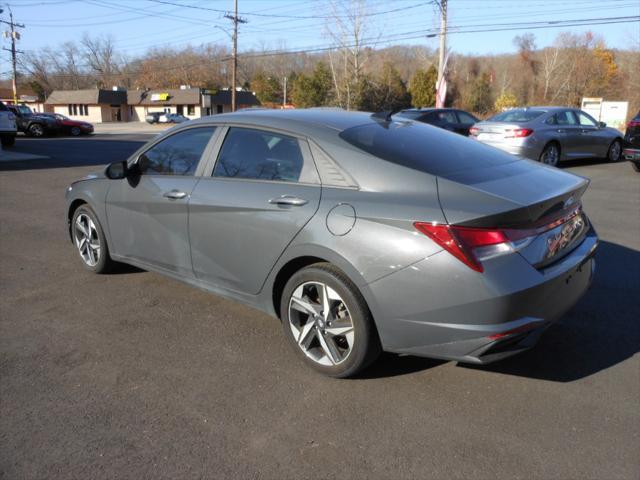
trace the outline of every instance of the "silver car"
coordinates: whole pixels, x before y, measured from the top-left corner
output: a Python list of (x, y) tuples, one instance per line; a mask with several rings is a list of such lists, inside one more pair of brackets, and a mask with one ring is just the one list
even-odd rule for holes
[(313, 109), (282, 111), (262, 110), (212, 116), (179, 125), (150, 141), (127, 160), (115, 162), (102, 172), (73, 183), (66, 192), (69, 233), (84, 267), (99, 274), (111, 271), (119, 261), (151, 270), (245, 303), (281, 319), (286, 337), (305, 362), (327, 375), (342, 377), (353, 375), (385, 351), (483, 364), (504, 358), (532, 347), (546, 328), (576, 303), (591, 282), (598, 239), (580, 203), (589, 180), (566, 172), (520, 159), (459, 135), (426, 124), (363, 113)]
[(578, 109), (563, 107), (529, 107), (507, 110), (474, 125), (470, 130), (471, 137), (512, 154), (521, 156), (553, 166), (557, 166), (563, 160), (583, 158), (605, 158), (612, 162), (620, 161), (622, 149), (622, 135), (620, 131), (607, 127), (603, 122), (598, 122), (585, 112)]

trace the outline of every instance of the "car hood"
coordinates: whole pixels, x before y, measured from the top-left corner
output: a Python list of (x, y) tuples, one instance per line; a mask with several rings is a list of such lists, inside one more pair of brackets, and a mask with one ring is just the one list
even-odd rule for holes
[(530, 224), (558, 210), (563, 210), (578, 204), (589, 183), (585, 178), (528, 160), (520, 160), (504, 164), (482, 167), (438, 177), (438, 194), (442, 209), (448, 223), (472, 226), (521, 226)]

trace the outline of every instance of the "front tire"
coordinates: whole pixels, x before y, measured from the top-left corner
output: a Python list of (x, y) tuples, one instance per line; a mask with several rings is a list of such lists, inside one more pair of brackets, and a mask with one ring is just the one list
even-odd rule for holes
[(70, 130), (70, 134), (73, 136), (80, 136), (82, 132), (80, 128), (78, 127), (72, 127)]
[(539, 161), (550, 166), (557, 167), (559, 163), (560, 159), (560, 149), (558, 144), (554, 143), (548, 143), (543, 150), (539, 158)]
[(342, 378), (353, 376), (373, 362), (379, 355), (381, 351), (380, 343), (371, 314), (364, 299), (352, 281), (339, 269), (329, 263), (317, 263), (303, 269), (294, 274), (286, 284), (282, 295), (280, 309), (285, 335), (302, 360), (314, 369), (328, 376)]
[(115, 263), (110, 257), (108, 248), (105, 236), (97, 217), (91, 208), (85, 204), (76, 209), (72, 218), (71, 229), (73, 242), (76, 248), (84, 266), (88, 270), (98, 274), (107, 273), (113, 269)]
[(33, 124), (29, 126), (28, 131), (29, 135), (33, 137), (39, 138), (44, 136), (44, 129), (42, 125), (38, 124)]
[(607, 160), (612, 163), (618, 162), (620, 160), (622, 153), (622, 145), (621, 140), (617, 139), (612, 142), (609, 148), (607, 155)]

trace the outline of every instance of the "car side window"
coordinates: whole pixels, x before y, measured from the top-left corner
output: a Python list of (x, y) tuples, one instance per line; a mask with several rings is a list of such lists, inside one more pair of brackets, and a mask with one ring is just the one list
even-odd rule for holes
[(467, 124), (474, 124), (478, 122), (478, 120), (474, 118), (474, 117), (467, 113), (462, 111), (457, 111), (458, 118), (460, 119), (460, 123)]
[(190, 176), (194, 174), (202, 155), (214, 132), (216, 127), (210, 126), (185, 130), (170, 136), (155, 145), (141, 155), (138, 160), (138, 165), (141, 175), (175, 175)]
[(572, 111), (563, 111), (555, 114), (556, 122), (557, 126), (568, 126), (577, 125), (577, 121)]
[(580, 125), (583, 126), (589, 126), (596, 127), (597, 123), (594, 119), (584, 112), (580, 111), (577, 112), (577, 113)]
[(440, 124), (453, 124), (457, 123), (457, 120), (455, 114), (451, 111), (441, 111), (436, 114)]
[(300, 180), (304, 162), (304, 158), (297, 138), (261, 130), (231, 127), (228, 132), (220, 151), (213, 173), (213, 177), (222, 177), (296, 182)]

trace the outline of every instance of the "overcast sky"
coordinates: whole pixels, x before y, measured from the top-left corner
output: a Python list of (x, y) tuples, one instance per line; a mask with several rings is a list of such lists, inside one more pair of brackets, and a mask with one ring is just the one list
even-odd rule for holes
[[(223, 16), (225, 10), (233, 9), (233, 0), (165, 0), (120, 0), (10, 0), (15, 22), (25, 23), (18, 49), (33, 51), (49, 46), (53, 47), (68, 40), (79, 40), (84, 33), (113, 35), (120, 52), (140, 56), (151, 46), (199, 44), (210, 42), (230, 42), (223, 29), (229, 29), (231, 22)], [(569, 30), (579, 32), (590, 30), (602, 36), (609, 47), (628, 48), (640, 45), (640, 22), (631, 23), (581, 26), (556, 26), (546, 29), (531, 29), (533, 22), (548, 26), (548, 22), (635, 16), (640, 16), (640, 0), (449, 0), (449, 25), (460, 30), (494, 30), (513, 27), (518, 30), (465, 33), (451, 33), (448, 44), (454, 53), (502, 53), (515, 51), (512, 37), (529, 31), (535, 34), (538, 47), (550, 45), (559, 31)], [(249, 22), (240, 27), (239, 51), (263, 47), (270, 48), (300, 49), (326, 46), (332, 43), (326, 33), (327, 16), (331, 13), (330, 0), (239, 0), (239, 14)], [(426, 45), (437, 48), (438, 39), (424, 36), (439, 27), (439, 11), (434, 2), (422, 0), (370, 0), (366, 19), (367, 37), (378, 41), (380, 46), (397, 43)], [(0, 71), (4, 74), (10, 67), (8, 52), (3, 51), (0, 60)], [(1, 3), (2, 19), (8, 20), (8, 7)], [(4, 38), (3, 45), (8, 48), (10, 42)]]

